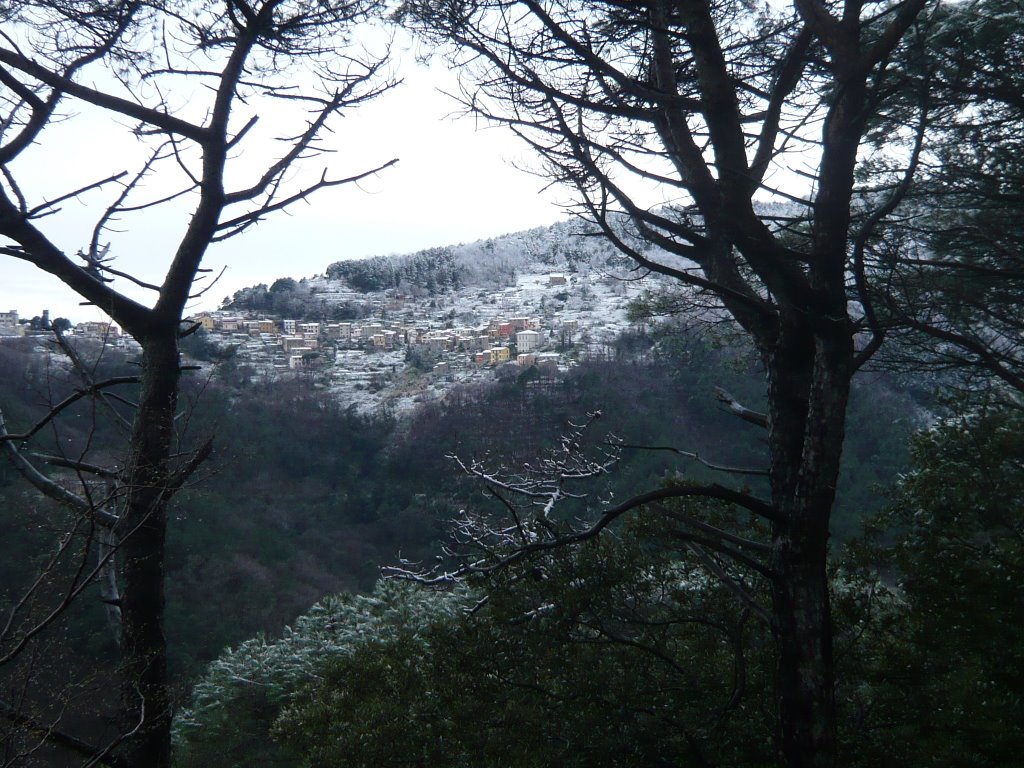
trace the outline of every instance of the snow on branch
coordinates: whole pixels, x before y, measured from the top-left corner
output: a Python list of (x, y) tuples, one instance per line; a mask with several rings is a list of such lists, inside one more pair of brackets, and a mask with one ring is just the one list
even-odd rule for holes
[[(763, 520), (775, 520), (773, 508), (751, 494), (720, 485), (677, 482), (634, 496), (612, 507), (607, 498), (590, 505), (594, 480), (613, 471), (620, 458), (620, 441), (612, 439), (589, 445), (585, 437), (601, 414), (592, 412), (584, 424), (572, 425), (556, 447), (538, 461), (513, 472), (490, 466), (483, 460), (465, 460), (452, 456), (466, 475), (484, 483), (486, 494), (497, 501), (504, 512), (496, 515), (476, 510), (461, 510), (454, 522), (451, 542), (444, 548), (444, 557), (431, 567), (407, 561), (382, 569), (383, 575), (433, 585), (455, 583), (468, 576), (493, 574), (541, 553), (572, 546), (594, 538), (627, 513), (646, 509), (678, 523), (682, 518), (659, 503), (672, 499), (691, 498), (716, 499), (741, 508)], [(770, 577), (770, 571), (755, 558), (764, 554), (765, 545), (731, 534), (711, 524), (687, 518), (687, 542), (710, 549), (736, 563)], [(570, 501), (584, 507), (574, 515), (561, 509)], [(602, 510), (589, 522), (583, 519), (588, 509)], [(596, 459), (587, 452), (597, 450)]]

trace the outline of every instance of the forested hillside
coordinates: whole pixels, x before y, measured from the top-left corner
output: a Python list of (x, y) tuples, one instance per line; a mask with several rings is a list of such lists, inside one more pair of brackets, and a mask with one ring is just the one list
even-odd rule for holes
[[(410, 254), (377, 255), (369, 258), (339, 261), (329, 264), (322, 276), (306, 279), (280, 278), (268, 286), (260, 285), (241, 289), (223, 300), (221, 307), (226, 310), (264, 312), (283, 317), (323, 320), (349, 320), (362, 316), (358, 302), (349, 299), (338, 301), (331, 298), (331, 283), (339, 283), (361, 294), (372, 294), (394, 291), (420, 296), (437, 296), (465, 288), (492, 290), (514, 285), (518, 274), (530, 267), (571, 274), (579, 272), (595, 278), (603, 274), (628, 275), (634, 266), (596, 228), (582, 221), (566, 220), (551, 225), (462, 244), (429, 248)], [(627, 220), (617, 222), (622, 237), (632, 239)]]
[[(170, 624), (176, 666), (190, 674), (228, 645), (258, 631), (273, 634), (326, 593), (371, 589), (382, 567), (403, 558), (430, 560), (444, 543), (452, 516), (467, 504), (486, 505), (480, 484), (462, 476), (451, 455), (467, 460), (484, 456), (510, 473), (554, 445), (571, 425), (601, 412), (586, 438), (597, 445), (609, 439), (628, 445), (614, 470), (591, 487), (576, 513), (639, 485), (656, 485), (679, 471), (698, 479), (716, 474), (702, 465), (664, 449), (697, 450), (704, 459), (718, 463), (756, 465), (764, 456), (756, 432), (737, 427), (715, 398), (714, 387), (725, 387), (756, 402), (757, 366), (749, 352), (716, 344), (713, 337), (672, 324), (621, 339), (615, 358), (588, 362), (561, 376), (544, 376), (534, 368), (489, 385), (457, 387), (442, 402), (425, 405), (407, 417), (357, 415), (301, 378), (233, 389), (215, 374), (211, 381), (195, 373), (185, 390), (188, 433), (216, 436), (216, 451), (176, 505), (168, 565)], [(921, 404), (883, 376), (866, 381), (856, 400), (857, 425), (850, 443), (838, 535), (856, 532), (859, 519), (881, 507), (883, 488), (907, 465), (906, 438), (921, 420)], [(74, 386), (68, 372), (27, 344), (1, 347), (11, 374), (2, 393), (11, 427), (29, 423), (47, 401)], [(83, 433), (62, 435), (66, 451), (117, 442), (117, 433), (95, 432), (87, 410), (77, 416)], [(9, 505), (27, 494), (9, 466), (3, 473), (3, 493)], [(131, 373), (127, 359), (107, 354), (99, 373)], [(25, 536), (12, 527), (2, 545), (10, 555), (27, 546)], [(11, 595), (31, 574), (6, 579)]]
[[(378, 256), (368, 259), (335, 262), (328, 266), (326, 276), (333, 279), (342, 279), (359, 291), (379, 291), (391, 288), (420, 289), (432, 294), (464, 285), (501, 286), (514, 282), (516, 271), (533, 262), (545, 264), (556, 270), (576, 271), (582, 267), (600, 269), (628, 264), (621, 254), (594, 226), (578, 221), (563, 221), (550, 226), (501, 236), (471, 243), (441, 248), (433, 248), (402, 256)], [(626, 228), (629, 224), (623, 219), (619, 226)]]

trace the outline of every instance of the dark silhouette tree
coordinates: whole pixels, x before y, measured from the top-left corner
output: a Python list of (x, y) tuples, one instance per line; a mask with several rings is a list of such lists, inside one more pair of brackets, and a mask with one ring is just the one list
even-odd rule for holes
[[(761, 414), (721, 393), (722, 400), (745, 420), (768, 433), (767, 497), (719, 485), (681, 484), (646, 493), (603, 511), (593, 527), (568, 533), (553, 526), (466, 531), (465, 542), (478, 550), (459, 572), (487, 570), (539, 550), (587, 539), (624, 513), (680, 496), (706, 496), (726, 501), (763, 522), (767, 540), (752, 543), (698, 519), (690, 519), (692, 542), (698, 542), (710, 570), (728, 579), (718, 560), (740, 563), (766, 580), (771, 603), (755, 610), (771, 627), (776, 647), (779, 751), (787, 766), (830, 766), (836, 763), (836, 712), (831, 610), (826, 564), (851, 379), (885, 339), (873, 305), (865, 250), (904, 198), (915, 170), (927, 114), (923, 106), (885, 112), (891, 89), (909, 87), (894, 58), (921, 52), (923, 0), (887, 2), (796, 0), (790, 5), (756, 5), (732, 0), (555, 1), (413, 0), (403, 6), (405, 23), (444, 46), (463, 77), (465, 109), (508, 127), (539, 153), (541, 174), (573, 192), (579, 214), (593, 221), (640, 268), (673, 277), (700, 302), (714, 301), (750, 337), (765, 369), (767, 409)], [(870, 133), (884, 112), (892, 137), (905, 139), (910, 150), (889, 158), (879, 173), (857, 176)], [(559, 489), (504, 482), (491, 473), (482, 477), (496, 492), (559, 501)], [(515, 552), (478, 551), (498, 533)], [(561, 464), (548, 467), (555, 479), (582, 471)]]
[[(261, 220), (325, 188), (352, 182), (387, 167), (392, 161), (343, 177), (323, 171), (303, 180), (298, 163), (322, 152), (321, 138), (332, 118), (390, 88), (385, 54), (376, 56), (349, 44), (351, 29), (374, 12), (374, 4), (357, 0), (330, 4), (303, 0), (228, 0), (211, 3), (41, 1), (6, 4), (0, 43), (0, 103), (4, 127), (0, 142), (0, 255), (34, 264), (104, 311), (142, 346), (136, 393), (127, 419), (125, 445), (115, 468), (94, 468), (81, 455), (68, 465), (81, 475), (97, 472), (109, 491), (72, 493), (36, 470), (23, 446), (58, 415), (56, 410), (34, 427), (17, 434), (2, 431), (2, 445), (38, 488), (71, 506), (80, 525), (106, 529), (108, 548), (98, 567), (81, 570), (52, 615), (25, 625), (15, 606), (4, 620), (0, 663), (13, 661), (116, 556), (121, 591), (114, 602), (120, 624), (120, 736), (106, 744), (91, 745), (6, 705), (0, 711), (10, 721), (41, 734), (41, 741), (79, 753), (84, 761), (137, 768), (169, 766), (171, 705), (164, 631), (164, 553), (170, 501), (212, 448), (209, 441), (188, 448), (178, 442), (179, 341), (193, 329), (183, 320), (189, 300), (203, 290), (203, 260), (212, 245), (245, 232)], [(83, 151), (110, 152), (110, 174), (77, 188), (60, 188), (60, 177), (42, 189), (32, 163), (49, 148), (54, 124), (94, 107), (107, 115), (112, 131), (121, 122), (135, 127), (114, 136), (114, 142), (133, 135), (150, 153), (138, 169), (120, 170), (124, 158), (93, 134), (80, 136)], [(151, 242), (149, 262), (166, 253), (164, 277), (149, 283), (118, 267), (118, 229), (131, 228), (134, 215), (183, 204), (191, 208), (174, 243)], [(67, 235), (48, 218), (72, 197), (97, 201), (101, 209), (91, 233), (80, 233), (82, 247), (76, 256), (62, 245)], [(276, 153), (257, 165), (262, 119), (286, 114), (285, 106), (296, 110), (298, 126), (270, 126), (284, 138)], [(85, 381), (74, 398), (96, 397), (110, 404), (108, 392), (126, 381)], [(152, 292), (151, 304), (131, 297), (126, 288)]]

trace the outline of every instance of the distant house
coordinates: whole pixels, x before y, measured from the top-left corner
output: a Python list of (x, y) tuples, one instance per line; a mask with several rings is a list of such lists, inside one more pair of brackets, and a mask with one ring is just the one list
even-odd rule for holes
[(193, 322), (197, 323), (206, 331), (211, 331), (215, 329), (216, 325), (216, 319), (212, 314), (204, 312), (189, 319)]
[(89, 321), (80, 323), (75, 326), (75, 333), (89, 337), (105, 339), (117, 339), (120, 335), (120, 329), (115, 325), (108, 321)]
[(18, 314), (16, 310), (12, 310), (8, 312), (0, 312), (0, 336), (19, 336), (23, 334), (24, 328), (18, 324)]
[(542, 337), (538, 331), (532, 330), (521, 330), (515, 334), (517, 349), (520, 353), (531, 352), (540, 346)]
[(292, 370), (300, 370), (309, 368), (319, 363), (319, 354), (310, 348), (296, 347), (290, 351), (288, 359), (288, 367)]
[(331, 323), (324, 326), (322, 330), (324, 334), (328, 339), (346, 341), (351, 339), (352, 323)]
[(253, 336), (265, 333), (275, 333), (277, 329), (275, 321), (268, 318), (260, 318), (256, 320), (245, 321), (245, 325), (248, 330), (250, 336)]
[(352, 338), (353, 327), (351, 323), (345, 322), (336, 324), (337, 330), (337, 339), (348, 341)]
[(509, 361), (511, 355), (509, 347), (491, 347), (487, 352), (490, 364), (495, 365), (500, 363)]
[(540, 371), (547, 375), (555, 375), (558, 371), (558, 365), (559, 355), (555, 353), (543, 353), (536, 355), (535, 363)]
[(420, 341), (424, 344), (431, 353), (438, 354), (451, 348), (454, 344), (454, 337), (449, 334), (444, 334), (432, 332), (425, 337), (421, 337)]
[(559, 286), (567, 284), (567, 280), (564, 274), (549, 274), (548, 276), (547, 283), (548, 287)]
[(286, 335), (280, 337), (280, 342), (282, 347), (285, 352), (292, 352), (293, 350), (305, 348), (305, 349), (309, 349), (310, 347), (307, 341), (304, 337), (297, 335)]

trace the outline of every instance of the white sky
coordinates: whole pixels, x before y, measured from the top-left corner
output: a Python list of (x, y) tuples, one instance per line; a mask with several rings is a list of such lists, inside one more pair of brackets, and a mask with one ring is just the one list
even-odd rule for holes
[[(400, 164), (363, 183), (322, 191), (308, 204), (298, 204), (290, 214), (278, 214), (235, 239), (213, 247), (204, 265), (218, 271), (226, 264), (227, 272), (195, 308), (211, 308), (239, 288), (284, 277), (299, 278), (321, 273), (333, 261), (464, 242), (551, 223), (563, 217), (557, 191), (541, 192), (545, 181), (511, 166), (532, 161), (506, 129), (477, 127), (471, 118), (453, 118), (455, 103), (437, 89), (455, 90), (454, 76), (438, 61), (426, 69), (396, 47), (401, 85), (336, 122), (333, 143), (339, 151), (311, 163), (314, 173), (325, 164), (338, 176), (350, 175), (397, 157)], [(49, 182), (46, 189), (66, 191), (128, 167), (134, 141), (113, 125), (110, 115), (75, 105), (76, 115), (45, 134), (18, 177)], [(158, 214), (131, 219), (114, 241), (115, 267), (157, 283), (190, 213), (185, 206), (169, 206)], [(77, 322), (101, 317), (97, 308), (79, 306), (77, 297), (55, 279), (15, 259), (0, 256), (0, 310), (16, 309), (23, 318), (39, 314), (44, 309)], [(101, 195), (91, 194), (63, 203), (61, 213), (40, 223), (59, 244), (72, 253), (88, 243)], [(148, 302), (145, 292), (126, 286), (123, 290)], [(121, 136), (107, 137), (112, 126)]]

